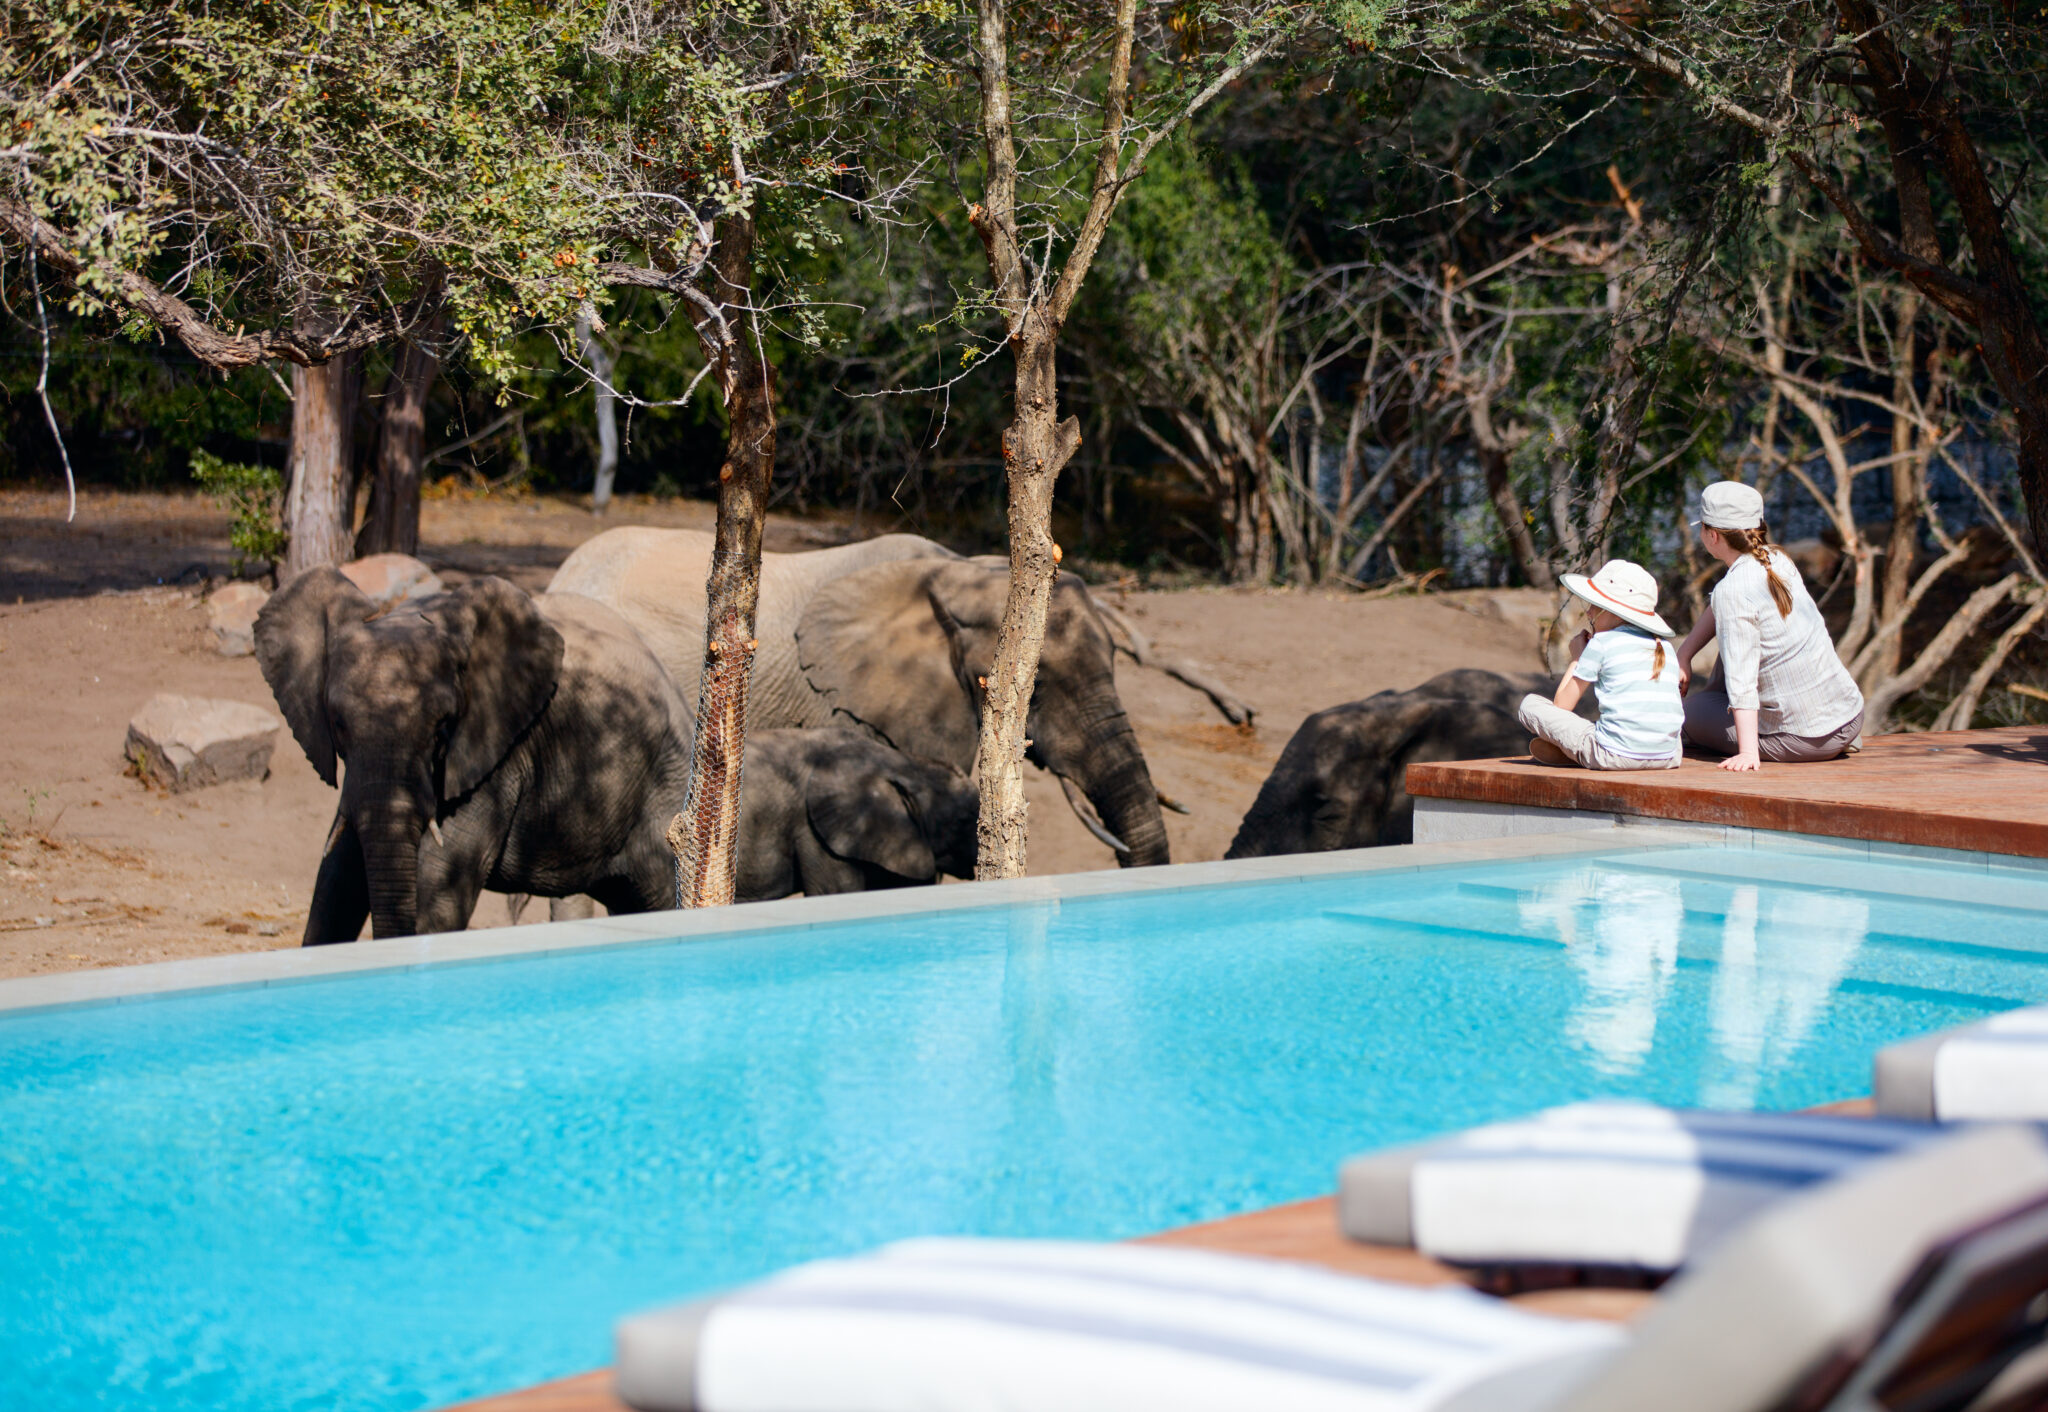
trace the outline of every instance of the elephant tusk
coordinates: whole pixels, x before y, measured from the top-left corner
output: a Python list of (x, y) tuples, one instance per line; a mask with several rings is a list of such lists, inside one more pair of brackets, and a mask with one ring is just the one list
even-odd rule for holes
[(1130, 853), (1129, 846), (1107, 829), (1096, 816), (1091, 805), (1067, 776), (1061, 775), (1059, 779), (1067, 801), (1078, 819), (1097, 840), (1119, 853)]
[(437, 818), (429, 818), (428, 823), (428, 828), (438, 846), (445, 848), (446, 844)]
[(1186, 805), (1168, 796), (1162, 792), (1156, 792), (1159, 805), (1164, 808), (1182, 815), (1189, 815), (1191, 811)]

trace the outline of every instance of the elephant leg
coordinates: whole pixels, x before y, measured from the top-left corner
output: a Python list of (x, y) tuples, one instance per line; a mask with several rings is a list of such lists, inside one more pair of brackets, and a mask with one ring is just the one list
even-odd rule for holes
[(360, 843), (346, 814), (337, 813), (317, 875), (301, 945), (308, 946), (356, 941), (370, 912), (367, 871)]
[(471, 801), (442, 823), (440, 838), (422, 837), (419, 854), (416, 934), (461, 931), (468, 926), (495, 859), (498, 837), (493, 810)]
[(588, 920), (595, 916), (596, 899), (586, 894), (575, 894), (565, 897), (550, 899), (550, 921)]
[[(603, 905), (609, 915), (617, 916), (674, 909), (676, 905), (675, 864), (672, 856), (664, 846), (658, 856), (641, 859), (629, 858), (617, 860), (620, 865), (611, 875), (594, 883), (589, 890), (590, 896), (579, 900), (587, 905), (592, 900)], [(587, 909), (581, 916), (593, 915)]]
[(797, 835), (795, 851), (795, 883), (805, 897), (864, 891), (871, 887), (868, 873), (859, 864), (833, 855), (806, 830)]

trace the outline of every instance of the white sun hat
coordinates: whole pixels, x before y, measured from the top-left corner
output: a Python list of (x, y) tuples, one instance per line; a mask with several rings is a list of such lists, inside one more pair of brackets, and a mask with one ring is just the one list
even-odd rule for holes
[(1659, 594), (1658, 582), (1649, 572), (1630, 561), (1616, 559), (1608, 562), (1593, 576), (1566, 573), (1561, 577), (1568, 590), (1592, 606), (1606, 610), (1624, 621), (1661, 637), (1675, 637), (1675, 631), (1655, 612)]
[(1762, 496), (1753, 487), (1738, 481), (1722, 481), (1710, 484), (1702, 490), (1700, 505), (1700, 518), (1691, 522), (1696, 527), (1703, 525), (1710, 528), (1749, 530), (1763, 524), (1765, 517), (1765, 505)]

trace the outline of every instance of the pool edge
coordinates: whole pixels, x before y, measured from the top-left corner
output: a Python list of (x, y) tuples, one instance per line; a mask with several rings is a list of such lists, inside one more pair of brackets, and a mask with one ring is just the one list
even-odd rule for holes
[[(1485, 861), (1665, 848), (1686, 840), (1684, 829), (1566, 832), (1123, 869), (739, 904), (724, 907), (489, 928), (308, 948), (289, 948), (0, 980), (0, 1018), (242, 989), (313, 983), (368, 974), (543, 957), (603, 948), (676, 945), (766, 930), (808, 930), (859, 921), (1138, 893), (1160, 893), (1226, 885), (1283, 884), (1337, 876), (1416, 871)], [(1720, 830), (1701, 828), (1699, 841), (1720, 844)]]

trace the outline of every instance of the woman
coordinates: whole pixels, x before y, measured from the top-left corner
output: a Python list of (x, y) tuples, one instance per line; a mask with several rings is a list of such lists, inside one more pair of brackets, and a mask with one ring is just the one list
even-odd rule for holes
[(1702, 546), (1729, 569), (1711, 594), (1709, 606), (1676, 652), (1683, 685), (1690, 681), (1693, 659), (1709, 639), (1720, 639), (1720, 663), (1714, 683), (1686, 698), (1685, 739), (1698, 749), (1727, 756), (1720, 767), (1733, 771), (1755, 771), (1763, 760), (1797, 762), (1832, 759), (1856, 747), (1862, 728), (1863, 698), (1836, 654), (1826, 627), (1791, 559), (1769, 543), (1761, 495), (1741, 482), (1718, 482), (1704, 490), (1699, 525)]

